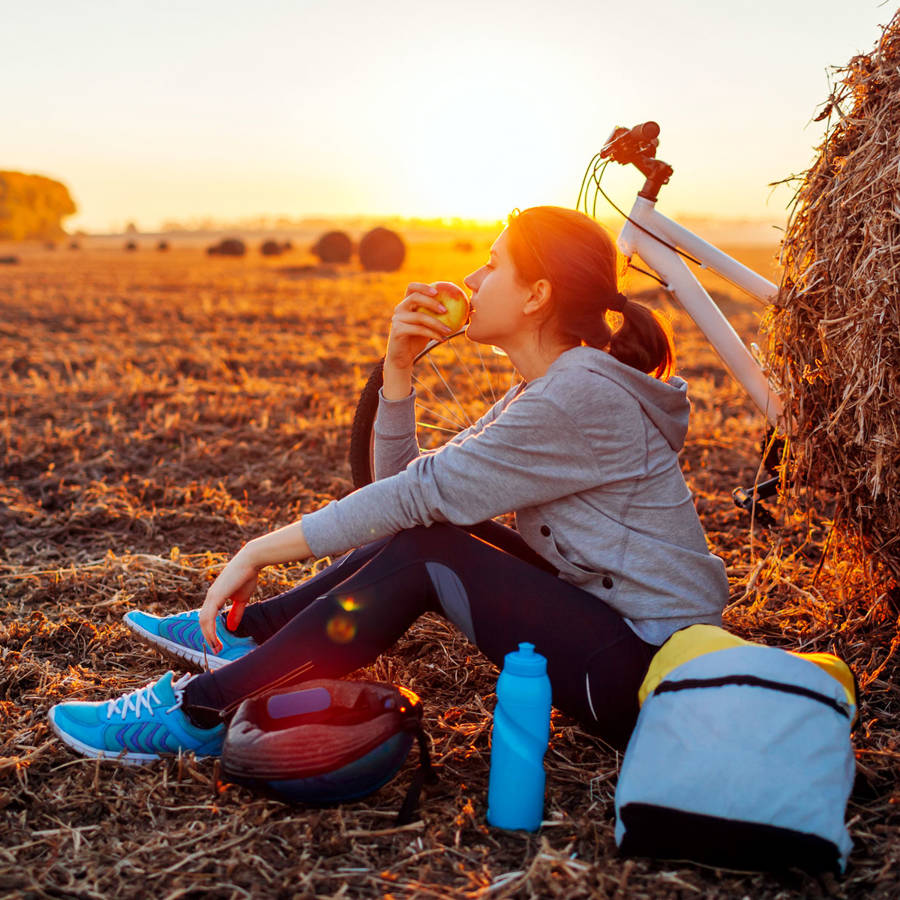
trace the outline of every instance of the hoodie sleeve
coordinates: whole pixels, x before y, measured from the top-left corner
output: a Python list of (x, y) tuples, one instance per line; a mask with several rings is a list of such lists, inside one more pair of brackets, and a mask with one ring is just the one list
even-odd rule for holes
[[(377, 413), (373, 427), (374, 435), (374, 476), (376, 480), (396, 474), (422, 452), (417, 444), (415, 416), (416, 391), (412, 391), (409, 396), (400, 400), (388, 400), (380, 388)], [(498, 416), (514, 391), (518, 390), (519, 385), (506, 394), (472, 425), (452, 437), (451, 442), (458, 443), (472, 434), (481, 430)]]
[(602, 429), (592, 428), (590, 441), (581, 425), (542, 391), (525, 391), (480, 430), (445, 445), (440, 450), (418, 457), (402, 471), (364, 487), (303, 518), (303, 532), (315, 556), (334, 555), (407, 528), (439, 522), (470, 525), (507, 512), (545, 503), (611, 481), (639, 475), (644, 454), (644, 426), (624, 392), (615, 391), (596, 400), (606, 425)]

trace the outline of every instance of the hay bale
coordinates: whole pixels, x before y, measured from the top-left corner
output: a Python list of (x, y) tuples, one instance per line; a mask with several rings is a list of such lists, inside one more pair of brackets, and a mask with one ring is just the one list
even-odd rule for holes
[(893, 17), (871, 54), (854, 56), (847, 66), (836, 69), (832, 92), (818, 120), (827, 119), (827, 131), (813, 166), (800, 178), (781, 252), (784, 273), (777, 301), (763, 324), (768, 334), (767, 367), (786, 397), (786, 429), (790, 437), (784, 468), (791, 484), (786, 497), (800, 502), (805, 491), (824, 489), (837, 499), (835, 547), (861, 552), (888, 591), (900, 584), (900, 308), (900, 233), (895, 205), (900, 187), (900, 12)]
[(376, 227), (362, 237), (359, 247), (359, 256), (364, 269), (371, 271), (394, 271), (400, 268), (405, 257), (406, 248), (402, 238), (394, 231), (381, 227)]
[(129, 251), (136, 251), (138, 248), (137, 242), (130, 240), (126, 242), (124, 250)]
[(157, 250), (161, 252), (169, 251), (170, 247), (169, 242), (165, 240), (160, 240), (157, 245)]
[(225, 238), (218, 243), (207, 248), (207, 255), (217, 255), (239, 257), (244, 256), (246, 252), (246, 245), (242, 240), (235, 238)]
[(275, 240), (270, 239), (263, 242), (260, 248), (260, 253), (265, 256), (279, 256), (283, 251), (283, 247), (281, 243)]
[(0, 265), (14, 265), (19, 264), (20, 260), (19, 256), (13, 255), (8, 255), (0, 257)]
[(351, 238), (345, 233), (341, 231), (329, 231), (322, 235), (311, 249), (312, 253), (318, 257), (322, 263), (348, 263), (352, 255), (353, 247)]

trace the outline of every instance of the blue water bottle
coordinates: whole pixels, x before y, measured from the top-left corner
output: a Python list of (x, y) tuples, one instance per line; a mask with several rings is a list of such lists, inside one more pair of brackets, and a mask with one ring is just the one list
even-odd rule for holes
[(543, 813), (545, 778), (543, 759), (548, 745), (551, 702), (551, 686), (546, 670), (546, 658), (534, 651), (534, 644), (520, 642), (518, 651), (507, 654), (497, 685), (497, 700), (493, 723), (487, 818), (488, 824), (502, 828), (534, 831), (539, 828)]

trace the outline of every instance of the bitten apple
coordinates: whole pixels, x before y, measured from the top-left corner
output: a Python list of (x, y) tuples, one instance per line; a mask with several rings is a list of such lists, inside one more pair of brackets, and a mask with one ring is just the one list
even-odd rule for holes
[(424, 307), (417, 307), (445, 324), (454, 332), (458, 331), (465, 323), (469, 314), (469, 303), (467, 295), (458, 285), (450, 282), (435, 282), (430, 285), (438, 291), (434, 299), (440, 302), (447, 309), (445, 313), (438, 314)]

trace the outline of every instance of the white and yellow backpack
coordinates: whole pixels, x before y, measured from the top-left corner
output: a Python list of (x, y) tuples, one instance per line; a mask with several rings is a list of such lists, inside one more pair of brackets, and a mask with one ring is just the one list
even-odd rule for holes
[(748, 642), (714, 626), (698, 624), (675, 633), (655, 655), (639, 693), (641, 711), (623, 760), (616, 793), (616, 842), (623, 854), (690, 860), (735, 868), (770, 869), (844, 870), (852, 843), (843, 818), (856, 771), (850, 733), (856, 713), (856, 684), (850, 668), (837, 657), (826, 653), (794, 653)]

